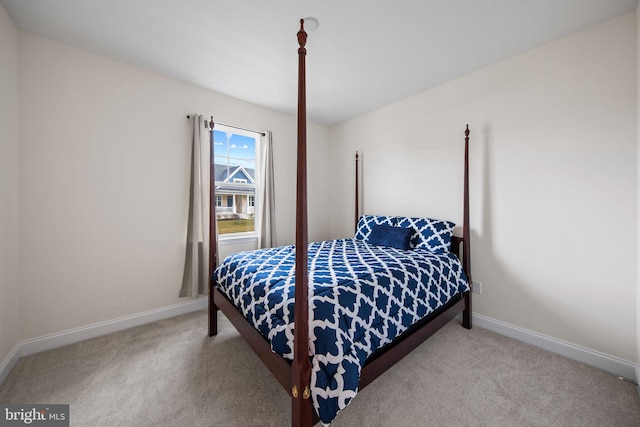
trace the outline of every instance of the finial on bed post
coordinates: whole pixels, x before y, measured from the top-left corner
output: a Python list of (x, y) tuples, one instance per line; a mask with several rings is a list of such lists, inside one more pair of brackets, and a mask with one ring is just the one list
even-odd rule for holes
[[(464, 191), (463, 222), (463, 267), (468, 279), (470, 287), (472, 285), (471, 260), (470, 239), (469, 198), (469, 135), (470, 133), (468, 123), (465, 132), (465, 149), (464, 172)], [(463, 327), (470, 329), (472, 326), (471, 311), (471, 291), (469, 291), (465, 298), (465, 309), (463, 312)]]
[(300, 19), (300, 29), (297, 34), (298, 41), (299, 45), (299, 48), (298, 52), (304, 51), (306, 54), (305, 44), (306, 46), (307, 35), (306, 31), (304, 29), (304, 19)]

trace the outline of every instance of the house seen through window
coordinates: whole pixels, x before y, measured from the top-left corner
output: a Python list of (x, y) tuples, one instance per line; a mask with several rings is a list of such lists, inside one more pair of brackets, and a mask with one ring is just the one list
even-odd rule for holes
[(232, 237), (251, 236), (256, 234), (257, 215), (256, 196), (259, 185), (257, 170), (258, 166), (257, 157), (260, 134), (255, 132), (247, 131), (216, 124), (214, 128), (214, 139), (215, 207), (219, 236), (224, 237)]

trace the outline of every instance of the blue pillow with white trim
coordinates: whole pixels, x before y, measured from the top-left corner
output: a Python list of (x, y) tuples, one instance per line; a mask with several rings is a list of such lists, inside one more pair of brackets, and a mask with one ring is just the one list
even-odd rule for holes
[(356, 232), (354, 238), (358, 240), (366, 241), (371, 233), (372, 229), (374, 225), (379, 225), (396, 226), (396, 216), (366, 215), (361, 215), (358, 222)]
[(413, 233), (410, 242), (412, 248), (420, 248), (429, 250), (435, 253), (446, 253), (450, 252), (451, 242), (453, 233), (454, 223), (448, 221), (426, 218), (397, 217), (397, 226), (400, 227), (413, 229)]

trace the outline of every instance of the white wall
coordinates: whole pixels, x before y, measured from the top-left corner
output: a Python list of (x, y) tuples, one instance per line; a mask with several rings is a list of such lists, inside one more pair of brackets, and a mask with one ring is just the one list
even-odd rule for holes
[[(295, 118), (228, 97), (24, 32), (19, 32), (20, 99), (20, 140), (21, 280), (25, 299), (21, 307), (21, 339), (27, 339), (177, 303), (183, 271), (189, 182), (189, 128), (186, 115), (194, 112), (214, 116), (217, 121), (258, 130), (273, 130), (278, 240), (283, 244), (294, 242), (296, 129)], [(308, 132), (310, 162), (309, 181), (310, 239), (324, 238), (329, 234), (328, 203), (328, 183), (325, 177), (329, 130), (325, 126), (310, 124)]]
[(0, 4), (0, 173), (0, 365), (19, 341), (19, 303), (20, 299), (18, 250), (19, 246), (18, 230), (19, 226), (19, 210), (18, 199), (19, 195), (18, 170), (19, 146), (18, 105), (18, 31)]
[[(630, 361), (637, 361), (637, 191), (636, 18), (633, 12), (499, 63), (342, 124), (331, 129), (332, 161), (340, 166), (332, 181), (340, 205), (352, 207), (353, 153), (357, 148), (363, 153), (364, 213), (406, 214), (447, 218), (462, 223), (462, 175), (464, 124), (471, 124), (471, 209), (473, 278), (483, 282), (483, 295), (473, 297), (475, 313)], [(332, 236), (337, 237), (353, 234), (353, 211), (332, 210)]]

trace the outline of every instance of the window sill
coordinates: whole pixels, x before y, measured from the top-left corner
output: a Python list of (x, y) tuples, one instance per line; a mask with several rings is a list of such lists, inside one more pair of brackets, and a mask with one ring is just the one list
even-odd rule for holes
[(258, 235), (243, 235), (245, 236), (223, 237), (218, 237), (218, 245), (221, 246), (240, 244), (251, 243), (258, 243)]

